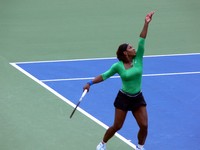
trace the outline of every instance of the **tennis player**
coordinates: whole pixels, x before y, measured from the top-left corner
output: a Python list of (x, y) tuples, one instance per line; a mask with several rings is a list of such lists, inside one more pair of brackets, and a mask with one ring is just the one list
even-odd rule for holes
[(141, 90), (142, 73), (143, 67), (143, 59), (144, 51), (145, 39), (147, 35), (149, 23), (151, 22), (154, 12), (151, 12), (146, 15), (144, 25), (140, 35), (137, 51), (130, 44), (126, 43), (120, 45), (116, 53), (117, 57), (119, 61), (113, 64), (110, 69), (100, 75), (96, 76), (93, 80), (87, 83), (83, 88), (84, 90), (86, 89), (89, 91), (91, 85), (104, 81), (110, 77), (117, 73), (121, 77), (122, 83), (122, 87), (119, 91), (114, 102), (115, 110), (115, 117), (113, 125), (109, 127), (104, 136), (101, 142), (97, 145), (96, 150), (106, 150), (106, 144), (108, 140), (112, 138), (115, 133), (122, 128), (124, 122), (128, 111), (131, 111), (139, 127), (139, 131), (137, 136), (138, 138), (138, 143), (135, 150), (144, 150), (144, 146), (147, 135), (148, 129), (148, 117), (146, 107), (146, 103)]

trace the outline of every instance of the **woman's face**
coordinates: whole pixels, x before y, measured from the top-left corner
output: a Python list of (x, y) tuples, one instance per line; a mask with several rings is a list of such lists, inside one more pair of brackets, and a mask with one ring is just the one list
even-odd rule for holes
[(136, 53), (135, 48), (131, 47), (133, 46), (129, 44), (128, 45), (126, 50), (129, 57), (130, 56), (135, 57), (136, 55)]

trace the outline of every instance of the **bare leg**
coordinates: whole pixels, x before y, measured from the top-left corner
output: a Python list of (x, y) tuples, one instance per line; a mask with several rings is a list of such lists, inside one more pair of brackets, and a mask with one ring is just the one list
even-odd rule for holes
[(139, 107), (137, 110), (133, 111), (132, 112), (132, 113), (134, 116), (139, 126), (138, 139), (138, 144), (143, 145), (144, 145), (148, 132), (148, 118), (147, 111), (145, 106), (141, 106), (143, 107)]
[(126, 117), (127, 111), (125, 111), (115, 108), (115, 115), (114, 124), (110, 127), (109, 128), (106, 132), (104, 136), (103, 141), (104, 142), (106, 143), (110, 138), (112, 138), (115, 133), (119, 130), (120, 130), (123, 125), (124, 121)]

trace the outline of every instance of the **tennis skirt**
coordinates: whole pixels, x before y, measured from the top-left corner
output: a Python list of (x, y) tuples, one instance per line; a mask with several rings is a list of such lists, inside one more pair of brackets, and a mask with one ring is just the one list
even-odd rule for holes
[(128, 94), (124, 92), (121, 90), (119, 90), (119, 91), (116, 98), (114, 102), (114, 106), (119, 109), (126, 111), (133, 111), (137, 109), (137, 108), (141, 106), (145, 106), (147, 105), (144, 98), (142, 93), (141, 91), (137, 93), (132, 95), (130, 94)]

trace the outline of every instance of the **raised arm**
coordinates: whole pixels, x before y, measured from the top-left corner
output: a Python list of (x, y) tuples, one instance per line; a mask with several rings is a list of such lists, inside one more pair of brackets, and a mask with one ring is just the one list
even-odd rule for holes
[(146, 38), (148, 30), (148, 26), (152, 19), (152, 17), (154, 13), (154, 11), (149, 13), (148, 13), (145, 18), (145, 22), (142, 30), (140, 34), (141, 39), (142, 38)]

